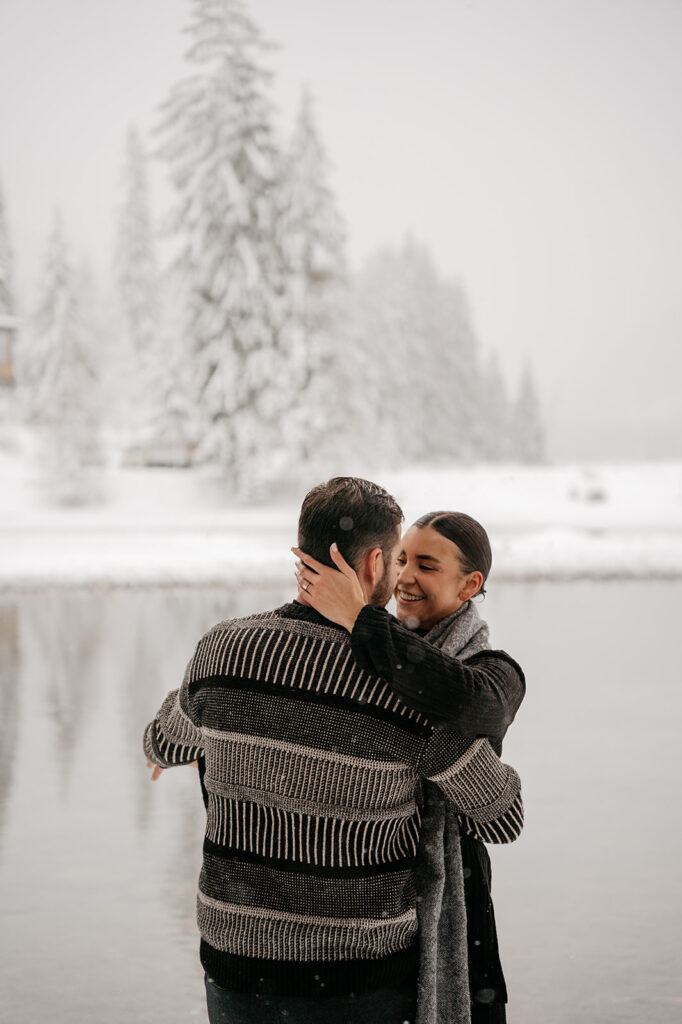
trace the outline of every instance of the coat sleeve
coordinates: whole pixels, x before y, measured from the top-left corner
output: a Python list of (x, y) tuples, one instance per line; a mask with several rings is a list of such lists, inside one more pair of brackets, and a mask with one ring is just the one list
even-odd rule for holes
[(434, 647), (423, 638), (411, 631), (383, 608), (367, 605), (361, 611), (351, 633), (351, 641), (354, 657), (362, 668), (389, 681), (396, 693), (410, 706), (436, 720), (445, 721), (454, 726), (460, 734), (473, 738), (480, 736), (502, 737), (512, 721), (525, 694), (525, 680), (521, 668), (503, 651), (484, 651), (463, 662)]
[(164, 768), (192, 763), (204, 754), (202, 732), (195, 708), (193, 709), (189, 691), (189, 683), (194, 662), (194, 657), (188, 665), (181, 687), (169, 693), (156, 716), (146, 727), (143, 738), (143, 746), (146, 757), (155, 764)]
[(460, 828), (463, 832), (487, 843), (499, 844), (512, 842), (520, 835), (523, 825), (523, 808), (520, 778), (514, 768), (502, 762), (488, 740), (482, 737), (471, 742), (462, 753), (462, 740), (447, 727), (435, 729), (423, 753), (420, 768), (421, 774), (440, 788), (447, 804), (458, 817)]

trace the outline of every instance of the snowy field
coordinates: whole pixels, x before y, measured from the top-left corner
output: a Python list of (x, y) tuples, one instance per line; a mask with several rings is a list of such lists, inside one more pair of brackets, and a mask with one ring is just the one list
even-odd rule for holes
[[(309, 481), (296, 496), (284, 501), (247, 506), (233, 502), (224, 485), (197, 470), (121, 469), (108, 476), (106, 502), (93, 508), (54, 509), (41, 502), (25, 462), (0, 452), (0, 589), (33, 589), (48, 586), (115, 586), (249, 584), (284, 582), (291, 578), (293, 561), (288, 548), (295, 542), (298, 506)], [(463, 510), (479, 519), (490, 532), (494, 557), (493, 577), (499, 580), (607, 578), (682, 578), (682, 462), (538, 467), (504, 465), (392, 471), (371, 474), (400, 500), (408, 523), (427, 511), (444, 508)]]

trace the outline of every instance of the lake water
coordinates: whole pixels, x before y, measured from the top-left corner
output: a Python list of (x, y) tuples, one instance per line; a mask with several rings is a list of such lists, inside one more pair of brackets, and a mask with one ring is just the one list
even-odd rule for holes
[[(221, 618), (275, 606), (288, 598), (288, 591), (167, 591), (55, 592), (0, 597), (0, 1018), (10, 1024), (144, 1024), (177, 1024), (206, 1018), (193, 908), (205, 814), (194, 768), (176, 769), (151, 785), (141, 749), (141, 733), (168, 690), (178, 685), (198, 636)], [(682, 583), (494, 584), (481, 610), (491, 624), (494, 642), (516, 656), (526, 670), (529, 693), (505, 744), (504, 758), (521, 771), (527, 826), (518, 843), (492, 850), (496, 910), (510, 997), (509, 1024), (642, 1024), (682, 1020), (680, 773), (677, 743), (682, 706), (680, 660), (673, 642), (679, 629)]]

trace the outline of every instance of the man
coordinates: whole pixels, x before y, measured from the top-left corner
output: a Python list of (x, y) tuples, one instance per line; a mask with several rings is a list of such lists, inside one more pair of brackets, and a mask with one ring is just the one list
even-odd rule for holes
[[(241, 1024), (287, 1020), (292, 1024), (367, 1022), (389, 1024), (414, 1021), (417, 979), (416, 902), (413, 867), (420, 831), (419, 797), (422, 778), (433, 778), (457, 808), (471, 817), (486, 816), (475, 780), (481, 766), (476, 757), (460, 758), (469, 743), (402, 702), (383, 680), (362, 670), (353, 658), (348, 632), (319, 615), (301, 599), (276, 610), (218, 624), (201, 639), (179, 690), (171, 692), (145, 731), (144, 748), (149, 760), (160, 769), (204, 757), (207, 822), (197, 907), (210, 1022)], [(333, 542), (356, 571), (368, 603), (384, 606), (394, 590), (402, 513), (394, 499), (375, 483), (349, 477), (333, 479), (311, 490), (304, 500), (299, 521), (298, 546), (328, 566)], [(512, 770), (498, 763), (491, 771), (496, 801), (514, 790)]]

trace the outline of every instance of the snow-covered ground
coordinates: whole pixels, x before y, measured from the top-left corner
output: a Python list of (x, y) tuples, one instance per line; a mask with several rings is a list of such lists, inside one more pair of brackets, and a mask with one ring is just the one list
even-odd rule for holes
[[(204, 585), (287, 581), (292, 576), (293, 559), (288, 548), (295, 542), (299, 499), (270, 505), (245, 506), (230, 502), (225, 490), (202, 472), (121, 468), (110, 477), (107, 503), (91, 508), (56, 509), (39, 502), (27, 466), (15, 457), (0, 452), (0, 588), (37, 588), (53, 584), (73, 586)], [(372, 475), (401, 501), (408, 523), (427, 511), (443, 508), (462, 509), (480, 520), (491, 534), (495, 579), (518, 579), (600, 577), (682, 578), (682, 462), (532, 468), (490, 465), (447, 469), (412, 468)]]

